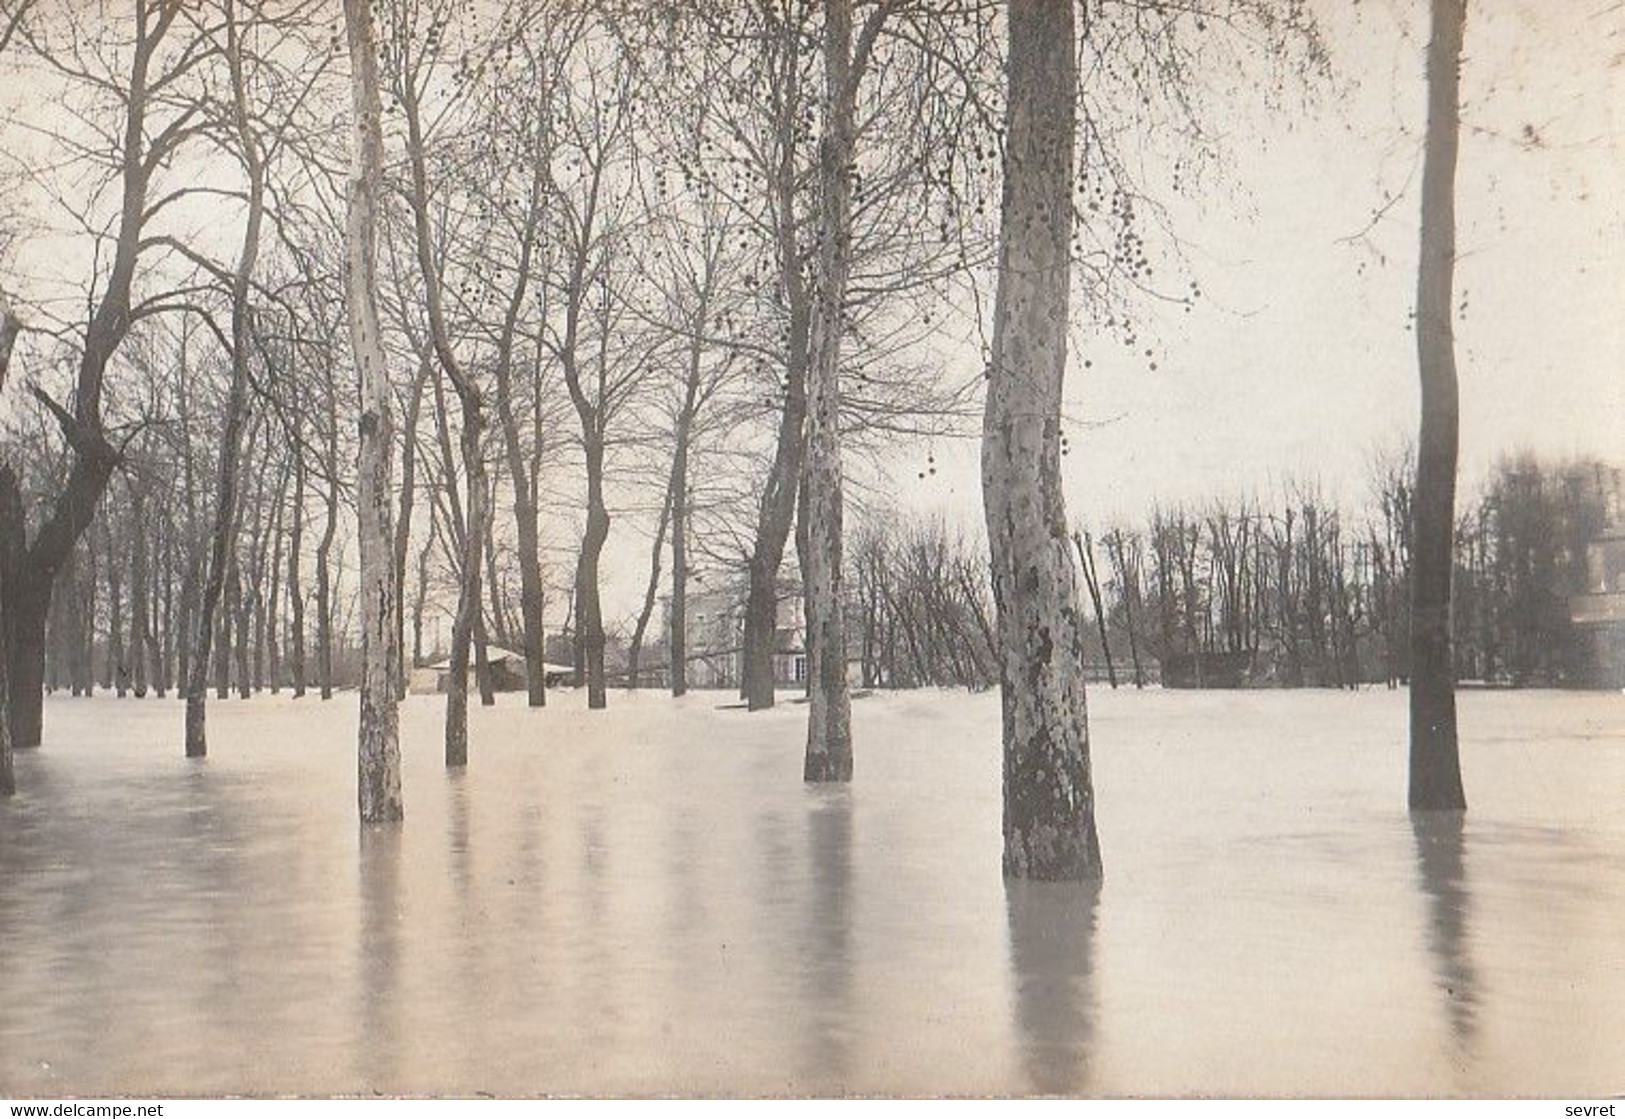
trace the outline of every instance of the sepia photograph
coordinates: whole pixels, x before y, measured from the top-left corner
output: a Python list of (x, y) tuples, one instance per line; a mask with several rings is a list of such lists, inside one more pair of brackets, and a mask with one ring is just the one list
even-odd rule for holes
[(1625, 1075), (1625, 0), (0, 0), (0, 1096), (16, 1115), (90, 1115), (57, 1101), (596, 1099), (1550, 1100), (1610, 1115)]

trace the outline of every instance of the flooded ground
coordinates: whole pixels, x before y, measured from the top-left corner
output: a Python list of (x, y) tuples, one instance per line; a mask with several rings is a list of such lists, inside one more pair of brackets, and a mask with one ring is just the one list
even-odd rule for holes
[(18, 756), (19, 797), (0, 807), (0, 1095), (300, 1093), (333, 1094), (916, 1093), (1598, 1095), (1625, 1087), (1625, 696), (1479, 692), (1462, 697), (1467, 823), (1415, 830), (1404, 810), (1403, 693), (1096, 693), (1091, 698), (1106, 885), (1098, 896), (1063, 887), (1006, 888), (999, 875), (997, 697), (939, 693), (875, 697), (855, 703), (857, 778), (849, 789), (806, 789), (800, 779), (804, 707), (754, 715), (714, 709), (718, 695), (612, 697), (612, 711), (588, 715), (579, 697), (558, 692), (546, 712), (475, 708), (469, 770), (448, 775), (439, 764), (439, 701), (415, 696), (404, 709), (406, 825), (364, 833), (354, 824), (354, 697), (210, 702), (211, 758), (185, 761), (176, 702), (52, 699), (44, 748)]

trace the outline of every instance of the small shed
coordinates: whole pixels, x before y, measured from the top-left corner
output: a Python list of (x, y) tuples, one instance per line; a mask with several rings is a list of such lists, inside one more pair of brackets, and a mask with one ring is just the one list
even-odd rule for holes
[[(525, 691), (528, 685), (525, 653), (494, 645), (487, 645), (487, 661), (494, 691), (501, 692)], [(450, 659), (445, 658), (412, 671), (410, 691), (420, 694), (445, 693), (449, 687)], [(574, 666), (543, 662), (545, 684), (550, 688), (573, 682)], [(469, 674), (469, 688), (477, 686), (474, 659), (471, 651)]]

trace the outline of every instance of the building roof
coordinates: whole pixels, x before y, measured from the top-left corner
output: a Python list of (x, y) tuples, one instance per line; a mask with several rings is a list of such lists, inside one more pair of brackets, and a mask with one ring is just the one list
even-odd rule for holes
[[(523, 665), (527, 659), (524, 653), (493, 644), (487, 644), (487, 662), (492, 665), (500, 665), (512, 662), (516, 665)], [(550, 675), (572, 674), (575, 670), (574, 666), (544, 661), (542, 666), (545, 674)], [(450, 660), (449, 656), (426, 666), (430, 669), (441, 672), (450, 671)], [(470, 664), (474, 663), (472, 650)]]

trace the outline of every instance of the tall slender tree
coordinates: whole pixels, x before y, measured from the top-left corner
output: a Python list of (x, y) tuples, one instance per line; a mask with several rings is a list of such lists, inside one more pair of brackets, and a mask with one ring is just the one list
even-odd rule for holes
[(1459, 423), (1458, 388), (1453, 336), (1455, 243), (1455, 178), (1460, 126), (1459, 85), (1467, 0), (1431, 0), (1432, 31), (1427, 53), (1427, 119), (1423, 169), (1416, 325), (1421, 401), (1415, 489), (1411, 639), (1409, 806), (1413, 811), (1465, 809), (1457, 735), (1451, 617), (1451, 600)]
[(193, 641), (190, 676), (186, 686), (184, 745), (186, 757), (206, 757), (206, 715), (207, 665), (214, 636), (214, 613), (219, 609), (238, 524), (238, 490), (241, 461), (240, 442), (248, 414), (251, 294), (265, 210), (267, 168), (264, 148), (249, 109), (243, 31), (235, 0), (224, 0), (225, 48), (232, 96), (230, 118), (236, 149), (247, 180), (247, 212), (237, 265), (230, 278), (231, 302), (231, 379), (226, 405), (225, 428), (221, 441), (209, 559)]
[(998, 280), (982, 444), (982, 477), (998, 632), (1004, 761), (1003, 864), (1007, 877), (1072, 880), (1096, 879), (1103, 873), (1095, 820), (1082, 656), (1085, 632), (1071, 552), (1059, 468), (1062, 394), (1067, 352), (1077, 78), (1073, 4), (1054, 0), (1010, 0), (1008, 10), (1007, 100)]
[(352, 75), (353, 161), (349, 180), (346, 237), (346, 291), (351, 347), (360, 387), (358, 498), (363, 658), (358, 735), (358, 809), (363, 823), (386, 822), (403, 818), (398, 732), (397, 575), (393, 560), (391, 395), (377, 299), (377, 224), (383, 177), (382, 108), (370, 0), (343, 0)]

